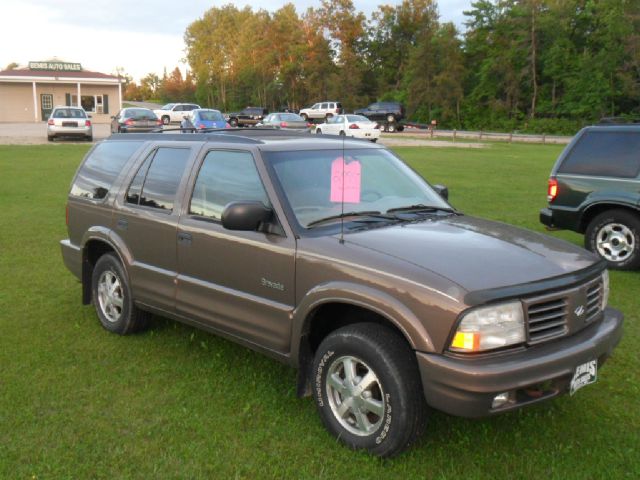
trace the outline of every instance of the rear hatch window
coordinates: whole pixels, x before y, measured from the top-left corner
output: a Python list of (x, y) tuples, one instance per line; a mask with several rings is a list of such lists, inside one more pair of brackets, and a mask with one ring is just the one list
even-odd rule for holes
[(95, 199), (102, 199), (106, 197), (114, 181), (121, 171), (123, 167), (135, 151), (142, 145), (141, 141), (108, 141), (97, 145), (80, 168), (74, 180), (70, 193), (73, 196)]
[(640, 169), (640, 132), (591, 131), (584, 134), (579, 140), (563, 162), (558, 171), (559, 173), (609, 177), (632, 178), (637, 177)]

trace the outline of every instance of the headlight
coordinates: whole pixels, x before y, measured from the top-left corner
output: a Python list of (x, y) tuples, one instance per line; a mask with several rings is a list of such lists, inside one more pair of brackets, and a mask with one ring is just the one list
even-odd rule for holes
[(459, 324), (450, 346), (450, 350), (462, 352), (475, 352), (493, 349), (525, 342), (524, 317), (521, 303), (517, 300), (507, 303), (474, 309), (464, 315)]
[(603, 289), (602, 294), (602, 308), (603, 310), (607, 307), (608, 303), (609, 293), (610, 289), (609, 284), (609, 277), (608, 270), (605, 270), (602, 274)]

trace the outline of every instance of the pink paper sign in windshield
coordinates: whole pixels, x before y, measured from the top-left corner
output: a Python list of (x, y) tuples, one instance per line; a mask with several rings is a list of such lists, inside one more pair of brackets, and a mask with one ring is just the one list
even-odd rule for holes
[(343, 157), (338, 157), (332, 162), (331, 171), (331, 185), (330, 202), (343, 202), (343, 193), (344, 193), (344, 203), (360, 203), (361, 193), (361, 165), (359, 161), (355, 160), (347, 161), (345, 165)]

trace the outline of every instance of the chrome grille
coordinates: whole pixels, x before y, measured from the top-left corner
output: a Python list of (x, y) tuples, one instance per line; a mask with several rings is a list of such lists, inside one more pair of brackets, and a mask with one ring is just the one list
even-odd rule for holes
[(586, 322), (589, 323), (595, 319), (602, 309), (602, 302), (603, 288), (602, 281), (599, 281), (589, 286), (587, 292)]
[(602, 314), (603, 290), (603, 284), (601, 276), (579, 286), (558, 292), (522, 300), (525, 310), (528, 340), (528, 344), (536, 344), (577, 332), (581, 330), (596, 320)]
[(567, 307), (568, 303), (565, 297), (551, 300), (530, 304), (527, 309), (529, 338), (529, 343), (536, 343), (563, 335), (567, 332)]

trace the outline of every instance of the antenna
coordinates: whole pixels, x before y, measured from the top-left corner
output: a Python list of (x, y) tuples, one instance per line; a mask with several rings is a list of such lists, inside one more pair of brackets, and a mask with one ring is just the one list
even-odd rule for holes
[(339, 243), (344, 244), (344, 220), (345, 186), (345, 174), (346, 166), (345, 147), (345, 143), (346, 135), (342, 135), (342, 181), (341, 204), (341, 225), (340, 238)]

